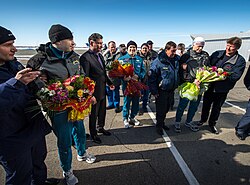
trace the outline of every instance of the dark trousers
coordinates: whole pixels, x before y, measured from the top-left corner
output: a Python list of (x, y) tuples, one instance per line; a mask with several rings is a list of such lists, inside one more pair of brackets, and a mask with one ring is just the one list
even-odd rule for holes
[(43, 185), (47, 177), (47, 169), (45, 164), (44, 161), (46, 157), (47, 153), (45, 138), (39, 140), (36, 145), (31, 148), (30, 150), (25, 153), (17, 153), (16, 158), (9, 160), (5, 160), (0, 158), (0, 163), (3, 167), (5, 169), (6, 175), (6, 185)]
[(243, 116), (238, 123), (236, 127), (237, 132), (240, 134), (248, 134), (250, 131), (250, 99), (247, 106), (246, 112)]
[(174, 91), (167, 91), (159, 90), (159, 95), (157, 99), (156, 97), (156, 119), (157, 121), (156, 126), (162, 128), (164, 124), (164, 122), (166, 115), (168, 112), (171, 105), (172, 99), (173, 99), (173, 95)]
[[(106, 97), (98, 101), (97, 102), (95, 105), (92, 105), (91, 114), (89, 117), (89, 125), (90, 135), (93, 136), (97, 135), (97, 129), (103, 128), (105, 126), (106, 108)], [(96, 122), (96, 121), (98, 121), (97, 125)]]
[[(205, 122), (208, 120), (208, 122), (210, 126), (215, 126), (220, 114), (221, 108), (225, 101), (228, 93), (220, 93), (212, 92), (214, 91), (210, 89), (204, 93), (203, 100), (203, 104), (201, 116), (201, 122)], [(211, 110), (210, 116), (209, 116), (210, 108)], [(209, 121), (208, 118), (208, 116), (209, 117)], [(211, 108), (212, 105), (212, 110)]]

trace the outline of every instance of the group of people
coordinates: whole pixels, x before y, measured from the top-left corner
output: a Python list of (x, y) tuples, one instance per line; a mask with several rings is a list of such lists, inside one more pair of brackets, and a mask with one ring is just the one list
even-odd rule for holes
[[(173, 125), (176, 132), (181, 132), (181, 121), (184, 111), (189, 103), (187, 118), (184, 124), (193, 131), (198, 131), (200, 126), (208, 121), (212, 133), (219, 134), (215, 126), (220, 114), (221, 108), (226, 99), (228, 92), (233, 88), (244, 72), (246, 61), (237, 51), (241, 46), (241, 39), (237, 37), (229, 38), (225, 50), (217, 51), (210, 56), (203, 49), (206, 41), (200, 37), (195, 38), (191, 48), (185, 51), (185, 45), (181, 43), (177, 46), (173, 41), (166, 42), (165, 48), (158, 53), (153, 50), (153, 42), (149, 40), (141, 45), (141, 49), (137, 51), (137, 43), (131, 40), (126, 45), (121, 43), (117, 49), (115, 41), (109, 41), (107, 50), (103, 52), (103, 36), (98, 33), (91, 34), (88, 39), (89, 49), (80, 56), (73, 50), (75, 45), (72, 32), (65, 26), (58, 24), (51, 26), (48, 33), (50, 41), (46, 44), (41, 44), (37, 50), (37, 54), (28, 60), (26, 68), (14, 58), (16, 50), (14, 45), (15, 37), (10, 30), (0, 26), (0, 108), (2, 124), (0, 124), (0, 163), (6, 171), (6, 184), (21, 185), (32, 184), (36, 185), (59, 184), (59, 179), (47, 179), (47, 169), (44, 162), (47, 153), (45, 136), (53, 131), (56, 136), (60, 163), (65, 181), (67, 185), (74, 185), (78, 183), (78, 179), (74, 174), (72, 168), (72, 148), (73, 143), (77, 151), (77, 160), (92, 163), (96, 160), (95, 156), (87, 152), (86, 141), (86, 134), (83, 120), (73, 121), (68, 120), (68, 110), (54, 112), (50, 117), (51, 125), (47, 122), (40, 108), (30, 111), (33, 106), (38, 106), (36, 92), (52, 80), (64, 80), (77, 74), (89, 77), (97, 83), (91, 100), (93, 104), (89, 118), (89, 128), (91, 140), (99, 145), (102, 141), (98, 133), (108, 136), (112, 134), (105, 129), (106, 109), (115, 109), (115, 113), (122, 112), (124, 127), (128, 129), (133, 125), (138, 126), (142, 124), (135, 118), (137, 114), (141, 115), (146, 112), (150, 94), (155, 97), (156, 109), (156, 132), (163, 136), (163, 129), (169, 130), (168, 126), (164, 123), (166, 115), (173, 105), (174, 101), (174, 91), (181, 83), (192, 82), (199, 86), (200, 82), (195, 79), (195, 71), (198, 67), (207, 66), (218, 66), (231, 73), (227, 80), (212, 83), (204, 94), (202, 112), (200, 121), (194, 123), (193, 119), (203, 94), (200, 94), (197, 100), (190, 101), (185, 98), (180, 98), (176, 113), (176, 119)], [(132, 64), (134, 68), (134, 75), (121, 78), (110, 78), (106, 69), (116, 59), (122, 64)], [(122, 109), (120, 103), (120, 85), (124, 93), (128, 82), (132, 79), (143, 82), (150, 89), (142, 91), (143, 97), (124, 95)], [(249, 124), (250, 108), (249, 105), (247, 111), (236, 127), (236, 135), (241, 139), (245, 139), (250, 131)], [(249, 69), (244, 81), (249, 90)], [(142, 101), (142, 107), (140, 108), (140, 97)], [(209, 117), (210, 108), (211, 112)]]

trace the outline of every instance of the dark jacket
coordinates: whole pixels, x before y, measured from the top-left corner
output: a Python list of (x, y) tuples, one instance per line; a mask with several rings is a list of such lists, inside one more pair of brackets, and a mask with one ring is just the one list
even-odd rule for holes
[[(39, 140), (47, 134), (51, 132), (51, 128), (42, 113), (39, 106), (27, 87), (19, 81), (14, 78), (18, 71), (24, 68), (19, 62), (15, 61), (5, 62), (5, 65), (0, 66), (0, 118), (1, 122), (0, 127), (0, 158), (3, 158), (7, 160), (15, 158), (16, 156), (26, 152)], [(29, 110), (33, 108), (33, 111)]]
[[(110, 66), (113, 61), (118, 60), (118, 58), (122, 56), (120, 52), (117, 50), (115, 54), (111, 55), (110, 51), (108, 51), (104, 54), (105, 66), (108, 67)], [(116, 86), (120, 86), (121, 84), (121, 79), (117, 78), (110, 78), (109, 76), (109, 78), (114, 85)]]
[[(209, 54), (207, 52), (203, 51), (200, 53), (195, 52), (192, 48), (185, 53), (181, 56), (180, 61), (180, 70), (179, 68), (180, 82), (181, 84), (185, 82), (192, 82), (195, 80), (196, 76), (196, 69), (205, 66), (209, 66), (210, 62), (209, 58)], [(182, 64), (186, 63), (187, 65), (187, 69), (183, 71)]]
[(249, 66), (246, 74), (244, 78), (244, 83), (247, 89), (250, 90), (250, 68)]
[(66, 57), (58, 56), (57, 57), (53, 51), (52, 51), (50, 47), (51, 43), (47, 43), (46, 45), (40, 45), (40, 46), (37, 50), (38, 54), (37, 54), (30, 59), (27, 64), (27, 67), (30, 67), (34, 69), (38, 69), (45, 73), (49, 81), (50, 80), (64, 80), (71, 76), (80, 74), (84, 74), (83, 70), (80, 65), (79, 59), (79, 55), (73, 51), (69, 52)]
[(150, 69), (151, 64), (153, 60), (152, 59), (151, 53), (149, 51), (146, 56), (141, 53), (141, 51), (138, 51), (137, 54), (139, 56), (143, 59), (144, 64), (146, 72), (145, 76), (142, 81), (146, 84), (147, 84), (148, 80), (148, 76)]
[(86, 75), (87, 76), (94, 80), (96, 84), (95, 86), (95, 90), (93, 95), (97, 100), (98, 101), (106, 97), (106, 82), (108, 85), (112, 85), (112, 83), (108, 77), (107, 76), (106, 72), (105, 61), (103, 57), (100, 53), (98, 54), (102, 62), (102, 66), (99, 62), (98, 59), (98, 57), (93, 51), (89, 50), (85, 52), (85, 53), (81, 55), (80, 59), (80, 63)]
[(153, 50), (149, 51), (152, 58), (152, 60), (154, 60), (158, 57), (158, 53), (156, 51), (152, 49)]
[(230, 76), (227, 77), (226, 80), (214, 82), (212, 83), (210, 88), (214, 88), (214, 92), (223, 93), (227, 93), (234, 87), (236, 83), (241, 77), (244, 71), (246, 65), (246, 61), (245, 60), (242, 56), (238, 54), (238, 52), (224, 63), (222, 65), (218, 65), (221, 60), (223, 60), (224, 56), (226, 52), (225, 50), (220, 50), (222, 51), (217, 51), (212, 54), (210, 58), (211, 67), (212, 66), (216, 66), (224, 69), (224, 71), (231, 73)]
[(163, 51), (159, 54), (158, 58), (153, 61), (150, 68), (149, 79), (149, 88), (152, 94), (154, 95), (158, 94), (158, 90), (160, 89), (166, 91), (173, 91), (177, 88), (179, 79), (178, 71), (179, 69), (179, 60), (180, 58), (177, 54), (172, 60), (174, 61), (173, 65), (170, 61), (170, 58), (166, 55), (165, 51)]

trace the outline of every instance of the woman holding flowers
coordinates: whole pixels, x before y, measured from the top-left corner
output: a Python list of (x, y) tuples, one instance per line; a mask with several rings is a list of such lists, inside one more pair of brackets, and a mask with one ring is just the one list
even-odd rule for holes
[[(42, 78), (46, 83), (52, 80), (56, 81), (59, 80), (64, 80), (75, 75), (83, 74), (83, 70), (80, 66), (79, 59), (79, 55), (74, 52), (74, 48), (75, 44), (73, 40), (73, 36), (71, 31), (67, 28), (63, 26), (58, 24), (59, 25), (52, 25), (49, 31), (49, 37), (52, 42), (45, 45), (41, 45), (38, 50), (38, 54), (31, 58), (28, 62), (27, 66), (37, 69), (41, 69), (42, 73)], [(60, 161), (61, 166), (63, 170), (63, 175), (66, 181), (67, 185), (74, 185), (78, 183), (78, 179), (74, 176), (72, 168), (72, 152), (71, 148), (72, 142), (72, 135), (74, 140), (78, 155), (77, 156), (77, 161), (82, 161), (84, 160), (89, 163), (93, 163), (96, 159), (93, 155), (86, 153), (86, 138), (84, 125), (83, 120), (73, 121), (68, 121), (68, 115), (69, 111), (68, 109), (61, 111), (55, 111), (52, 116), (50, 116), (54, 133), (57, 137), (57, 143)], [(61, 101), (68, 97), (67, 94), (67, 90), (61, 92), (60, 96), (54, 98), (58, 98)], [(59, 86), (60, 84), (54, 84)], [(57, 87), (50, 87), (55, 88)]]
[[(197, 68), (202, 67), (205, 65), (209, 65), (209, 56), (207, 52), (203, 51), (203, 46), (204, 48), (205, 43), (204, 39), (201, 37), (196, 37), (193, 42), (193, 46), (186, 53), (181, 56), (180, 61), (180, 69), (179, 71), (181, 83), (189, 82), (193, 82), (197, 84), (198, 87), (200, 82), (195, 79), (196, 77), (195, 73)], [(176, 113), (176, 119), (174, 125), (176, 133), (177, 132), (181, 132), (181, 126), (180, 128), (181, 119), (186, 108), (189, 102), (190, 102), (188, 110), (187, 117), (185, 124), (185, 126), (189, 127), (194, 132), (199, 130), (198, 126), (192, 122), (194, 116), (198, 108), (202, 95), (200, 94), (196, 100), (191, 100), (191, 102), (188, 98), (184, 97), (180, 97), (178, 107)]]
[[(133, 41), (129, 41), (127, 44), (127, 54), (119, 58), (118, 60), (121, 61), (123, 65), (128, 64), (133, 64), (134, 74), (133, 76), (124, 77), (122, 85), (122, 89), (124, 93), (128, 84), (131, 79), (138, 81), (142, 80), (144, 78), (145, 74), (145, 69), (142, 58), (137, 55), (136, 56), (137, 44)], [(128, 95), (124, 95), (123, 115), (123, 119), (124, 125), (125, 128), (129, 128), (129, 122), (139, 127), (140, 123), (135, 117), (137, 114), (139, 110), (139, 101), (140, 97), (135, 95), (132, 96)], [(130, 114), (129, 113), (131, 100), (132, 102), (132, 106)]]
[[(238, 49), (241, 47), (242, 41), (239, 37), (235, 37), (227, 39), (226, 50), (222, 50), (216, 51), (211, 55), (210, 60), (211, 65), (222, 69), (230, 74), (225, 80), (213, 82), (206, 92), (204, 94), (203, 100), (203, 104), (201, 116), (201, 120), (198, 122), (198, 126), (200, 126), (208, 120), (208, 122), (211, 132), (215, 134), (219, 134), (219, 133), (215, 126), (220, 114), (221, 108), (225, 101), (228, 93), (234, 87), (236, 83), (241, 77), (244, 71), (246, 63), (244, 58), (238, 53)], [(210, 109), (211, 109), (210, 118), (209, 115)], [(211, 108), (212, 105), (212, 110)]]

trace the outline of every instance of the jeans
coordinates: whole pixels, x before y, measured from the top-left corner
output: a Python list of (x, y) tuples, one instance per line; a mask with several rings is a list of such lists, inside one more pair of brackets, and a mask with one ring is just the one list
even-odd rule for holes
[(52, 124), (53, 130), (55, 134), (57, 137), (57, 142), (58, 150), (59, 154), (60, 164), (64, 172), (66, 172), (70, 171), (72, 162), (72, 152), (71, 148), (72, 142), (72, 137), (70, 136), (73, 136), (77, 150), (78, 155), (83, 156), (85, 152), (86, 148), (86, 137), (84, 125), (82, 120), (80, 121), (76, 121), (74, 122), (68, 121), (68, 111), (63, 111), (59, 112), (56, 112), (52, 117)]
[(115, 86), (115, 88), (112, 92), (112, 90), (110, 90), (109, 86), (106, 86), (106, 90), (108, 102), (108, 106), (110, 107), (114, 107), (119, 108), (120, 104), (120, 86)]
[(148, 90), (144, 90), (142, 91), (143, 95), (142, 98), (143, 104), (142, 102), (142, 107), (145, 111), (145, 108), (147, 111), (147, 107), (146, 109), (148, 102), (149, 96), (149, 92), (151, 91)]
[[(123, 120), (128, 119), (128, 117), (132, 118), (136, 118), (135, 117), (137, 114), (139, 110), (139, 99), (141, 98), (137, 97), (124, 96), (123, 114)], [(130, 105), (132, 101), (132, 106), (130, 116), (129, 115)]]
[(181, 96), (179, 102), (178, 107), (176, 113), (176, 122), (181, 122), (181, 119), (185, 110), (185, 109), (187, 106), (189, 102), (190, 102), (188, 110), (186, 122), (189, 123), (192, 121), (195, 114), (197, 110), (202, 96), (200, 95), (199, 95), (197, 100), (195, 101), (191, 101), (186, 98), (181, 98)]

